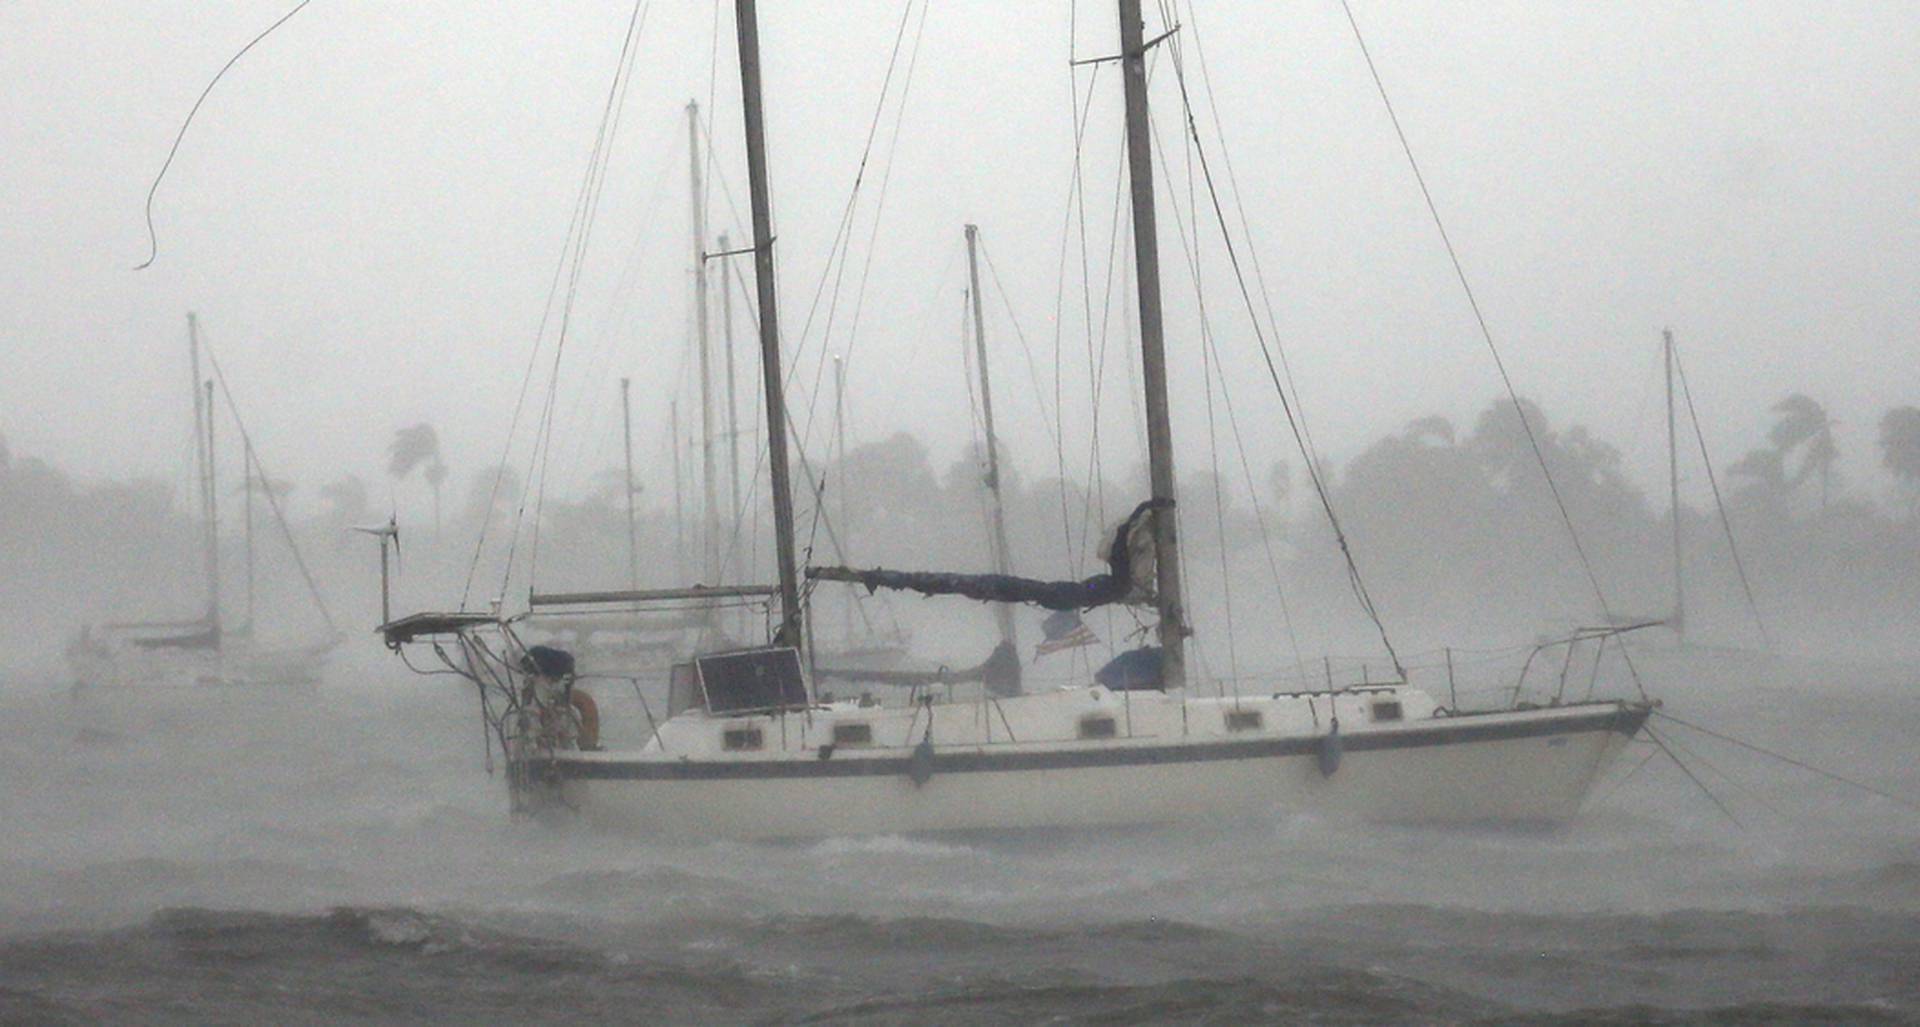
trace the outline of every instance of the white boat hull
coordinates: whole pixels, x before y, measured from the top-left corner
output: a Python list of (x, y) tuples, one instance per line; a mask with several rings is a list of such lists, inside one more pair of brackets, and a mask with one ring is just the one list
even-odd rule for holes
[(535, 769), (558, 781), (559, 796), (598, 826), (651, 837), (753, 839), (957, 831), (988, 831), (1245, 820), (1302, 812), (1385, 822), (1554, 826), (1574, 818), (1591, 787), (1645, 720), (1645, 707), (1597, 703), (1586, 707), (1498, 713), (1359, 727), (1343, 735), (1338, 766), (1323, 774), (1324, 734), (1237, 741), (1219, 738), (1171, 744), (1155, 739), (1073, 744), (956, 747), (922, 757), (924, 780), (916, 784), (913, 754), (898, 748), (884, 754), (733, 761), (647, 758), (598, 753), (563, 753)]

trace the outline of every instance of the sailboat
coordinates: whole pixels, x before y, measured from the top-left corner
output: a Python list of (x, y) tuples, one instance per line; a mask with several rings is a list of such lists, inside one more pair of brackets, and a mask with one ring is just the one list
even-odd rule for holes
[[(97, 688), (145, 690), (207, 686), (312, 687), (320, 681), (327, 657), (342, 638), (310, 575), (244, 427), (241, 432), (244, 467), (244, 563), (243, 618), (230, 627), (223, 611), (215, 424), (215, 381), (201, 377), (201, 347), (197, 316), (189, 313), (187, 323), (193, 393), (195, 473), (205, 604), (198, 618), (114, 622), (83, 626), (65, 651), (76, 693)], [(254, 497), (262, 495), (305, 578), (310, 597), (328, 630), (324, 639), (303, 645), (265, 645), (255, 633), (255, 587)]]
[(1105, 544), (1108, 571), (1080, 581), (1043, 581), (1003, 573), (969, 574), (810, 566), (806, 577), (1070, 612), (1120, 602), (1157, 611), (1156, 643), (1123, 654), (1088, 680), (1045, 691), (1025, 691), (1009, 638), (980, 666), (958, 675), (983, 686), (968, 693), (915, 687), (904, 705), (829, 697), (804, 670), (801, 577), (795, 552), (755, 1), (735, 0), (779, 583), (530, 596), (530, 605), (766, 601), (771, 615), (768, 645), (700, 655), (674, 670), (667, 708), (647, 711), (644, 739), (627, 747), (601, 747), (596, 707), (578, 686), (567, 652), (521, 643), (514, 618), (483, 612), (421, 613), (386, 621), (379, 630), (396, 651), (423, 643), (478, 685), (491, 729), (505, 755), (513, 810), (536, 815), (577, 811), (593, 824), (665, 839), (754, 839), (949, 831), (998, 831), (1254, 819), (1305, 810), (1355, 820), (1453, 824), (1555, 825), (1567, 822), (1653, 710), (1650, 701), (1583, 701), (1475, 712), (1450, 707), (1403, 681), (1242, 696), (1202, 695), (1189, 678), (1159, 281), (1140, 0), (1117, 0), (1151, 490)]

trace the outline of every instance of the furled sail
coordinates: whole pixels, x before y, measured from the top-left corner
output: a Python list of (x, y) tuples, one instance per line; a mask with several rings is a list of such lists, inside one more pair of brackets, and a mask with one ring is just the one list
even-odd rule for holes
[(880, 588), (914, 591), (928, 596), (956, 595), (987, 602), (1028, 603), (1055, 610), (1084, 609), (1117, 603), (1147, 604), (1153, 601), (1154, 553), (1150, 514), (1171, 500), (1148, 500), (1140, 503), (1115, 531), (1104, 555), (1110, 571), (1081, 580), (1049, 581), (1005, 575), (892, 570), (880, 568), (865, 570), (842, 567), (808, 567), (809, 579), (861, 584), (870, 592)]

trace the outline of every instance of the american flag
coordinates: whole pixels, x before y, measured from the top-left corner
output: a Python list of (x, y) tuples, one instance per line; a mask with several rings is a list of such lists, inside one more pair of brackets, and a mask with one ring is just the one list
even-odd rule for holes
[(1035, 659), (1053, 652), (1096, 644), (1100, 641), (1095, 633), (1083, 623), (1078, 611), (1058, 611), (1049, 615), (1042, 623), (1043, 640), (1036, 646)]

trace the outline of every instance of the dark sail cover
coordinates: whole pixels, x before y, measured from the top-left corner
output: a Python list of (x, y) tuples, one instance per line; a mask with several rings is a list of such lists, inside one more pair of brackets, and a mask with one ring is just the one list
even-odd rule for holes
[(1163, 689), (1163, 658), (1161, 648), (1150, 645), (1119, 654), (1095, 673), (1095, 682), (1115, 691), (1148, 690)]
[(808, 567), (809, 579), (863, 584), (870, 592), (880, 588), (915, 591), (927, 596), (956, 595), (988, 602), (1028, 603), (1054, 610), (1076, 610), (1123, 602), (1145, 603), (1152, 600), (1153, 550), (1149, 515), (1158, 507), (1172, 505), (1170, 500), (1149, 500), (1141, 503), (1116, 530), (1104, 556), (1111, 571), (1076, 581), (1050, 581), (995, 574), (973, 574), (836, 567)]

